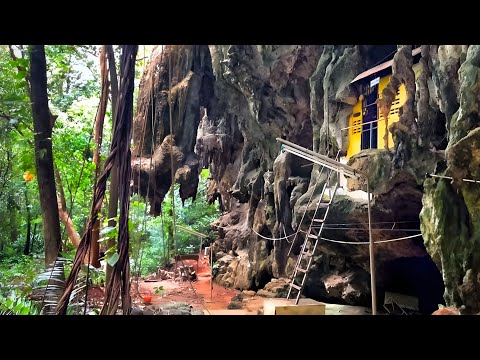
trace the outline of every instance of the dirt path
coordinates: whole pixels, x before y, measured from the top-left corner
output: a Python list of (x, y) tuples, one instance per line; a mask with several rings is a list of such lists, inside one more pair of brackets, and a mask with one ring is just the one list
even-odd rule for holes
[[(198, 263), (197, 280), (192, 282), (186, 281), (163, 280), (153, 282), (139, 281), (139, 293), (149, 293), (154, 294), (156, 288), (163, 287), (164, 291), (163, 296), (157, 295), (152, 295), (152, 304), (157, 305), (172, 302), (185, 302), (190, 304), (195, 310), (219, 310), (226, 309), (232, 298), (240, 293), (240, 291), (223, 287), (214, 282), (212, 293), (211, 291), (209, 258), (201, 258)], [(133, 298), (134, 304), (143, 305), (144, 301), (136, 294), (136, 287), (133, 283)], [(192, 265), (196, 268), (197, 262), (193, 260), (184, 260), (184, 264)]]
[[(238, 290), (225, 288), (214, 282), (212, 291), (211, 292), (210, 269), (208, 256), (199, 260), (198, 265), (197, 280), (192, 282), (186, 281), (163, 280), (153, 281), (139, 281), (137, 290), (136, 282), (132, 281), (132, 303), (133, 307), (144, 308), (146, 305), (142, 296), (146, 294), (151, 294), (152, 298), (151, 305), (157, 305), (177, 303), (187, 303), (195, 310), (214, 315), (257, 315), (260, 309), (261, 314), (266, 298), (257, 295), (253, 292), (248, 292), (242, 293)], [(370, 313), (362, 307), (331, 304), (327, 304), (326, 315), (365, 315)], [(89, 293), (89, 302), (99, 309), (103, 304), (104, 288), (92, 288)], [(196, 270), (197, 262), (193, 260), (184, 260), (184, 265), (193, 265)], [(163, 295), (155, 295), (155, 290), (160, 287), (163, 288)], [(231, 303), (237, 306), (231, 310), (227, 308)], [(178, 265), (182, 265), (180, 261)]]

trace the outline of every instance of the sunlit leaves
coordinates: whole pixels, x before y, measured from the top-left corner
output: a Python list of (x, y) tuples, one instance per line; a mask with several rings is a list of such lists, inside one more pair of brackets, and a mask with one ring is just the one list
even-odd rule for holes
[(95, 54), (96, 46), (71, 45), (52, 45), (45, 47), (47, 60), (48, 84), (49, 95), (53, 104), (61, 111), (65, 111), (72, 105), (74, 101), (84, 98), (98, 97), (100, 91), (99, 78), (97, 69), (98, 63), (98, 54)]
[(106, 256), (106, 261), (110, 266), (114, 266), (117, 262), (119, 258), (117, 251), (110, 256)]
[(114, 266), (118, 260), (119, 258), (119, 256), (117, 252), (118, 248), (117, 249), (117, 244), (116, 244), (111, 247), (105, 252), (105, 260), (110, 266)]

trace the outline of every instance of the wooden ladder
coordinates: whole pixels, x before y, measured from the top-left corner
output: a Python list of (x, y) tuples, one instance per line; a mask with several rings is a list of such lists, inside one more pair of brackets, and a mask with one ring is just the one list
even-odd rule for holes
[[(336, 179), (333, 192), (332, 192), (329, 201), (324, 201), (323, 199), (327, 189), (330, 188), (330, 183), (334, 170), (328, 169), (327, 178), (324, 184), (320, 198), (317, 203), (312, 220), (307, 231), (300, 231), (305, 234), (305, 239), (301, 247), (301, 250), (296, 262), (295, 268), (290, 282), (290, 286), (287, 299), (293, 298), (295, 292), (295, 304), (297, 305), (306, 281), (307, 276), (310, 270), (313, 261), (313, 257), (324, 228), (325, 222), (329, 213), (330, 207), (334, 200), (335, 195), (340, 183), (340, 172), (336, 173)], [(321, 218), (316, 218), (319, 208), (325, 208), (325, 212)], [(304, 259), (308, 261), (306, 267), (302, 267), (302, 263)], [(306, 213), (308, 210), (308, 204), (305, 211)]]

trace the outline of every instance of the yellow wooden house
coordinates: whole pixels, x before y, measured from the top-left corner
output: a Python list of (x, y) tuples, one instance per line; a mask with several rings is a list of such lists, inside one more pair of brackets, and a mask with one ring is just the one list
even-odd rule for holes
[[(348, 130), (348, 146), (346, 160), (365, 149), (380, 148), (384, 148), (384, 138), (386, 129), (384, 117), (381, 114), (377, 105), (377, 100), (381, 98), (383, 90), (387, 85), (391, 77), (393, 59), (360, 74), (351, 82), (359, 88), (361, 94), (357, 103), (354, 105), (352, 113), (349, 118)], [(406, 92), (405, 85), (401, 83), (391, 107), (388, 117), (388, 126), (393, 123), (399, 120), (399, 111), (406, 100)], [(420, 48), (415, 48), (412, 53), (414, 60), (418, 61), (420, 52)], [(394, 144), (392, 134), (388, 134), (388, 147), (392, 148)], [(421, 68), (417, 62), (413, 67), (416, 78)]]

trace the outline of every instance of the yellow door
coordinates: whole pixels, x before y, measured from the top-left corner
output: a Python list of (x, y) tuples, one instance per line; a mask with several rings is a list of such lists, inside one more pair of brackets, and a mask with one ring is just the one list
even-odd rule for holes
[(352, 113), (349, 119), (349, 125), (348, 134), (349, 142), (346, 159), (348, 159), (352, 156), (361, 151), (361, 147), (362, 119), (362, 100), (360, 100), (354, 105)]

